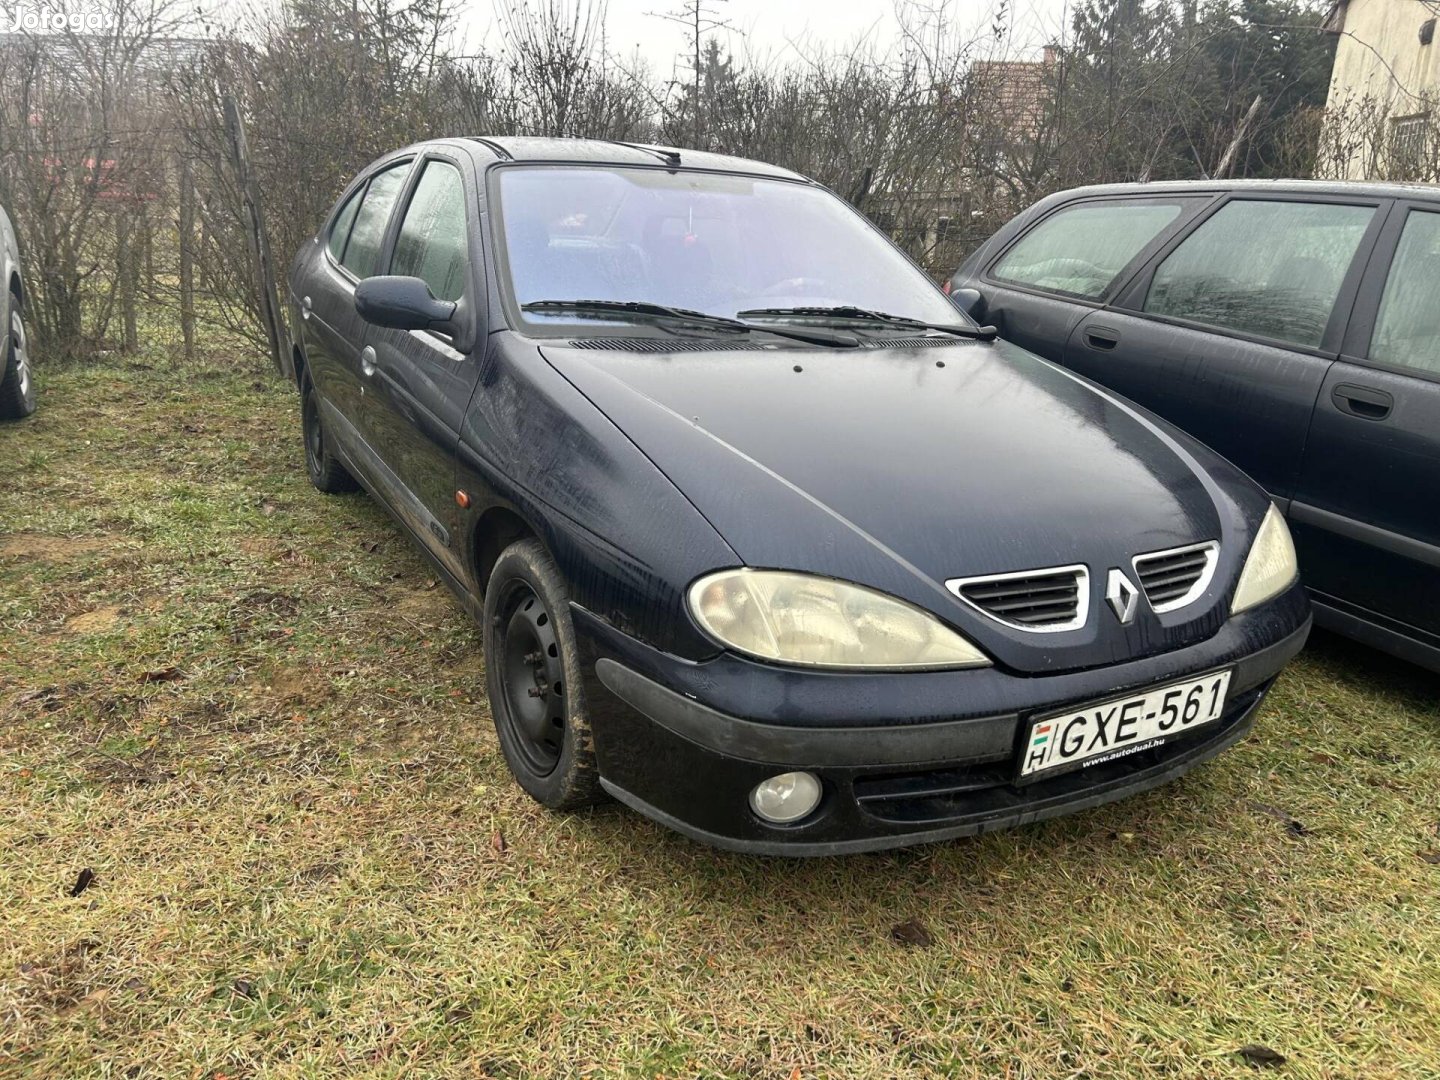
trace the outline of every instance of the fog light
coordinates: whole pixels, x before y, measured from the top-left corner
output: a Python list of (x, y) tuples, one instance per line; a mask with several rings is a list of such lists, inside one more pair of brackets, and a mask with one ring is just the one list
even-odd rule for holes
[(790, 772), (775, 776), (763, 781), (755, 787), (750, 796), (750, 804), (755, 813), (766, 821), (781, 824), (795, 822), (811, 813), (819, 803), (822, 791), (820, 782), (816, 776), (807, 772)]

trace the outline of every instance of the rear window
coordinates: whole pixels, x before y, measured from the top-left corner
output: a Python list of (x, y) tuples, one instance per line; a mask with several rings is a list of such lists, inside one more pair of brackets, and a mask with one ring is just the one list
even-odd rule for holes
[(1071, 296), (1099, 300), (1138, 254), (1182, 213), (1183, 201), (1143, 201), (1087, 203), (1061, 210), (1030, 231), (1002, 257), (991, 273), (996, 279)]
[(1143, 310), (1310, 347), (1319, 346), (1346, 273), (1375, 212), (1374, 207), (1244, 200), (1228, 203), (1193, 232), (1157, 269)]

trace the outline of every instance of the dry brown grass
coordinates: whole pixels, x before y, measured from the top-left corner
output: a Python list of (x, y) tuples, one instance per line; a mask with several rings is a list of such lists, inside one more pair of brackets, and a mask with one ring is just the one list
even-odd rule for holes
[[(325, 499), (307, 486), (299, 466), (291, 398), (279, 387), (215, 369), (177, 376), (107, 367), (45, 378), (38, 416), (0, 432), (0, 1075), (128, 1077), (536, 1076), (1197, 1077), (1252, 1075), (1238, 1048), (1264, 1043), (1287, 1057), (1277, 1074), (1292, 1077), (1440, 1077), (1440, 864), (1440, 681), (1359, 647), (1323, 637), (1285, 674), (1253, 738), (1181, 782), (1136, 800), (1016, 832), (893, 854), (804, 862), (736, 858), (697, 846), (614, 807), (562, 818), (540, 811), (509, 782), (482, 699), (478, 634), (385, 516), (362, 496)], [(932, 944), (907, 946), (890, 932), (908, 919), (922, 923)], [(96, 878), (79, 896), (68, 895), (87, 866)]]

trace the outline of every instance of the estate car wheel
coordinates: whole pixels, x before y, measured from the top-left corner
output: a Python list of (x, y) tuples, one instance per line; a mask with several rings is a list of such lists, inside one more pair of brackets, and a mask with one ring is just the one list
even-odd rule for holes
[(28, 354), (28, 341), (20, 310), (12, 308), (8, 333), (3, 342), (3, 352), (0, 357), (4, 365), (0, 373), (0, 418), (17, 419), (28, 416), (35, 411), (36, 401)]
[(321, 491), (329, 494), (353, 491), (359, 486), (343, 465), (330, 453), (320, 416), (318, 394), (307, 374), (302, 382), (302, 430), (307, 471), (312, 484)]
[(580, 676), (579, 662), (564, 580), (550, 555), (536, 539), (515, 542), (501, 554), (493, 570), (485, 596), (483, 634), (488, 696), (502, 751), (516, 780), (534, 799), (552, 810), (569, 810), (603, 800)]

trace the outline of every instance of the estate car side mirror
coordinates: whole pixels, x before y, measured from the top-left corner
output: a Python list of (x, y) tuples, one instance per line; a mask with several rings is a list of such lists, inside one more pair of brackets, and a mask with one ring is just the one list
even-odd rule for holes
[(362, 318), (374, 325), (401, 330), (431, 330), (454, 335), (454, 322), (458, 305), (454, 302), (437, 300), (424, 280), (409, 276), (378, 276), (365, 279), (357, 285), (354, 296), (356, 309)]
[(977, 322), (982, 320), (984, 308), (984, 302), (982, 294), (976, 289), (967, 287), (953, 290), (949, 295), (952, 302), (964, 313)]

